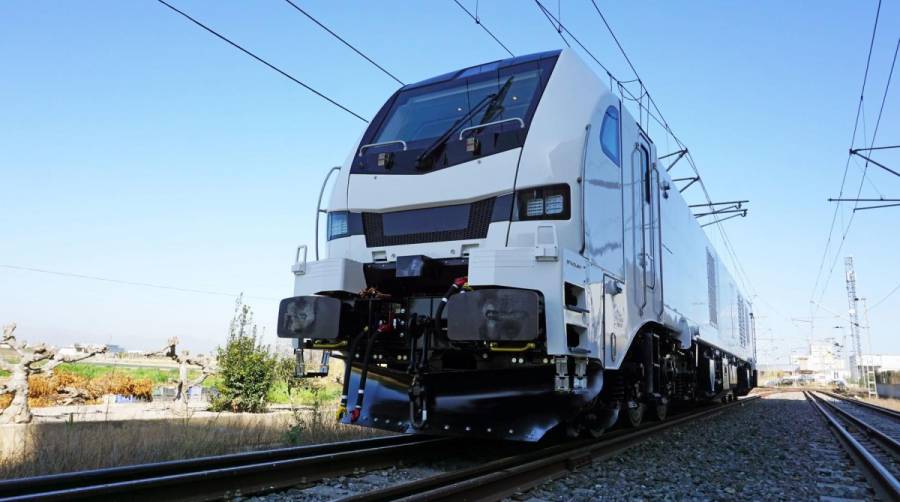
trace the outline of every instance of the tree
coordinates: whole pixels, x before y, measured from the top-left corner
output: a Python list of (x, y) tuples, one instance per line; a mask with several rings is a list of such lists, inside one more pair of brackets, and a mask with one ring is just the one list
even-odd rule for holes
[(12, 323), (3, 327), (0, 345), (7, 345), (17, 354), (18, 361), (14, 362), (0, 358), (0, 368), (10, 372), (11, 376), (9, 381), (5, 384), (0, 386), (0, 395), (13, 394), (11, 404), (0, 414), (0, 424), (25, 423), (31, 423), (32, 415), (28, 402), (29, 391), (28, 380), (30, 376), (40, 374), (51, 375), (54, 369), (60, 364), (68, 362), (78, 362), (107, 351), (107, 346), (88, 346), (83, 353), (74, 355), (60, 355), (57, 349), (42, 343), (35, 346), (31, 346), (15, 337), (16, 324)]
[(212, 401), (213, 410), (228, 410), (236, 412), (263, 412), (266, 407), (268, 393), (274, 381), (277, 361), (270, 353), (267, 346), (261, 345), (257, 336), (257, 328), (253, 321), (252, 309), (243, 303), (242, 296), (236, 300), (234, 316), (230, 324), (228, 340), (225, 347), (217, 350), (219, 371), (221, 382), (219, 386), (220, 396)]
[[(163, 356), (171, 359), (175, 362), (179, 364), (179, 379), (177, 384), (175, 400), (186, 404), (188, 400), (187, 392), (190, 387), (202, 384), (215, 370), (214, 365), (214, 361), (207, 357), (191, 357), (188, 351), (182, 351), (179, 354), (176, 347), (179, 342), (177, 336), (169, 339), (164, 347), (157, 351), (146, 354), (148, 356)], [(191, 382), (188, 377), (190, 366), (200, 367), (201, 374)]]

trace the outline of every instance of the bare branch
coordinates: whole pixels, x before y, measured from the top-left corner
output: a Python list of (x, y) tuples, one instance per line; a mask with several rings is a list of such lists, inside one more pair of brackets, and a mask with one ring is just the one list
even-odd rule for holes
[(25, 352), (26, 344), (27, 343), (18, 341), (13, 333), (17, 327), (16, 323), (13, 323), (3, 326), (2, 331), (3, 333), (1, 341), (10, 347), (22, 357), (26, 356)]
[(146, 357), (159, 356), (163, 356), (177, 361), (176, 347), (178, 343), (178, 338), (170, 338), (165, 346), (156, 351), (144, 353)]
[(2, 327), (3, 335), (3, 340), (5, 343), (7, 339), (14, 338), (12, 333), (14, 332), (17, 326), (15, 322)]
[(59, 365), (63, 363), (75, 363), (92, 357), (107, 351), (107, 347), (105, 346), (95, 346), (90, 348), (85, 354), (81, 354), (74, 356), (65, 355), (61, 356), (57, 353), (54, 353), (47, 364), (37, 369), (40, 373), (50, 373)]

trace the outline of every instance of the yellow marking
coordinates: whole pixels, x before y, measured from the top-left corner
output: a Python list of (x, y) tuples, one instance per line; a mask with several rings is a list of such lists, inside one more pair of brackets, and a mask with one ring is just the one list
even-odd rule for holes
[(518, 347), (501, 347), (497, 342), (492, 342), (490, 345), (490, 350), (493, 352), (522, 352), (536, 348), (536, 344), (532, 342), (529, 342), (522, 346)]

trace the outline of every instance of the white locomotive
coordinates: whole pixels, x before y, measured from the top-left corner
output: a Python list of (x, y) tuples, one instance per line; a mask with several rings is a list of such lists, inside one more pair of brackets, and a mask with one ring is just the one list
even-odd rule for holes
[(398, 431), (487, 436), (536, 441), (552, 429), (599, 434), (617, 421), (636, 426), (647, 413), (663, 420), (672, 403), (731, 398), (747, 393), (756, 383), (751, 305), (730, 276), (664, 167), (657, 164), (657, 148), (613, 92), (573, 51), (563, 50), (513, 58), (460, 70), (400, 88), (382, 107), (337, 175), (327, 208), (327, 258), (310, 262), (298, 251), (294, 297), (281, 301), (278, 335), (298, 339), (298, 358), (315, 348), (346, 360), (342, 421)]

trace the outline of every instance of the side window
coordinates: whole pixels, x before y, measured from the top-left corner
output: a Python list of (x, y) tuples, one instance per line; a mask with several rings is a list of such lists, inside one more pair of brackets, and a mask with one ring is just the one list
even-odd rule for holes
[(614, 106), (609, 106), (606, 111), (603, 120), (600, 133), (600, 139), (603, 152), (617, 165), (620, 165), (619, 130), (619, 110)]

